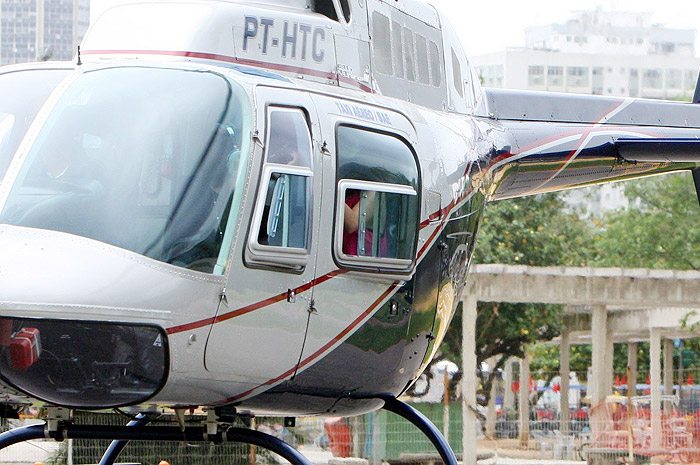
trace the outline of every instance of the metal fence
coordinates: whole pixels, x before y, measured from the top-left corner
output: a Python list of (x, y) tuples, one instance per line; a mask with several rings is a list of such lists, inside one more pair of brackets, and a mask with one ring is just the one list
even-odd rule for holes
[[(501, 380), (494, 389), (495, 397), (493, 416), (484, 408), (480, 408), (478, 450), (480, 457), (491, 456), (492, 463), (504, 458), (588, 462), (592, 464), (614, 464), (632, 454), (637, 464), (646, 461), (674, 463), (700, 462), (700, 387), (690, 383), (700, 379), (700, 372), (691, 372), (685, 371), (683, 379), (674, 376), (674, 387), (663, 394), (661, 410), (652, 411), (643, 374), (638, 377), (637, 389), (630, 406), (621, 380), (617, 384), (617, 395), (609, 396), (606, 402), (592, 407), (587, 404), (584, 383), (574, 389), (578, 393), (570, 396), (569, 422), (563, 422), (559, 409), (559, 390), (555, 376), (532, 380), (529, 399), (530, 414), (528, 420), (519, 420), (516, 386), (505, 386)], [(327, 464), (333, 458), (355, 458), (372, 465), (430, 464), (438, 460), (435, 449), (417, 428), (395, 415), (383, 410), (354, 418), (298, 418), (295, 427), (285, 427), (283, 418), (256, 418), (252, 427), (276, 436), (295, 446), (315, 464)], [(156, 465), (163, 459), (174, 465), (247, 465), (280, 463), (280, 459), (267, 451), (246, 445), (228, 444), (151, 443), (131, 442), (120, 456), (120, 462)], [(38, 440), (0, 451), (0, 464), (96, 464), (109, 443), (105, 441), (74, 441), (62, 443)], [(413, 402), (414, 406), (434, 422), (439, 429), (446, 432), (448, 440), (459, 457), (462, 452), (462, 402), (453, 400), (446, 410), (444, 404)], [(117, 414), (78, 413), (74, 421), (81, 424), (124, 425), (129, 419)], [(0, 421), (0, 429), (4, 430), (38, 420)], [(521, 434), (521, 425), (526, 425), (527, 434)], [(512, 404), (506, 407), (506, 396)]]

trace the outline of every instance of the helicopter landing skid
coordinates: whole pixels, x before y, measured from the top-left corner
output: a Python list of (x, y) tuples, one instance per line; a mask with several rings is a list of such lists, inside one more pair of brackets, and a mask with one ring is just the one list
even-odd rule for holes
[(409, 421), (421, 430), (427, 437), (437, 450), (445, 465), (458, 465), (457, 459), (451, 447), (448, 442), (434, 424), (430, 420), (417, 410), (392, 396), (382, 396), (379, 398), (385, 401), (383, 409), (396, 414)]
[[(184, 428), (165, 426), (144, 426), (149, 421), (145, 416), (140, 415), (126, 426), (75, 425), (69, 422), (60, 422), (55, 430), (50, 430), (47, 425), (35, 425), (17, 428), (0, 435), (0, 450), (15, 444), (34, 439), (51, 438), (61, 442), (66, 439), (113, 440), (100, 461), (100, 465), (113, 465), (128, 441), (180, 441), (195, 442), (208, 441), (218, 443), (225, 442), (242, 443), (255, 445), (278, 454), (294, 465), (311, 465), (310, 461), (292, 446), (278, 438), (255, 430), (233, 427), (212, 435), (208, 434), (206, 427), (190, 427)], [(384, 401), (384, 409), (400, 416), (416, 426), (423, 432), (435, 447), (446, 465), (458, 465), (456, 457), (448, 442), (431, 421), (417, 410), (392, 396), (383, 396), (379, 398)]]
[(251, 444), (271, 451), (279, 455), (294, 465), (311, 465), (310, 461), (289, 444), (271, 435), (255, 430), (233, 427), (229, 428), (222, 433), (207, 435), (206, 428), (198, 427), (188, 427), (183, 430), (178, 427), (162, 426), (145, 426), (141, 425), (119, 426), (76, 425), (67, 422), (59, 424), (55, 431), (49, 431), (46, 425), (35, 425), (13, 429), (0, 435), (0, 449), (22, 442), (34, 439), (51, 438), (61, 442), (66, 439), (109, 440), (118, 442), (120, 446), (112, 449), (113, 444), (105, 453), (102, 460), (108, 460), (112, 464), (127, 441), (180, 441), (195, 442), (210, 441), (215, 443), (226, 442)]
[[(120, 454), (128, 443), (128, 441), (118, 440), (113, 440), (109, 447), (105, 452), (100, 460), (99, 465), (113, 465)], [(148, 419), (146, 415), (140, 414), (127, 424), (127, 427), (144, 426), (148, 423)]]

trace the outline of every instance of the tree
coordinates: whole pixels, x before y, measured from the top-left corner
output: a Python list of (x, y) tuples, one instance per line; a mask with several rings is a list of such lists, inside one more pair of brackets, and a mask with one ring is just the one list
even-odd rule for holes
[[(601, 266), (678, 269), (700, 269), (700, 229), (695, 227), (700, 210), (691, 175), (684, 173), (626, 182), (625, 192), (632, 206), (625, 210), (617, 210), (585, 221), (556, 194), (551, 194), (488, 204), (476, 250), (474, 263), (499, 263), (541, 266)], [(477, 366), (493, 356), (497, 361), (483, 385), (486, 400), (496, 372), (510, 356), (522, 357), (524, 345), (550, 340), (559, 334), (560, 307), (529, 304), (491, 304), (479, 303), (477, 320)], [(458, 311), (441, 349), (442, 356), (461, 362), (461, 315)], [(553, 346), (537, 350), (532, 362), (533, 371), (559, 371), (558, 348)], [(585, 373), (590, 361), (590, 347), (581, 346), (572, 351), (572, 370)], [(618, 346), (615, 365), (616, 372), (625, 373), (626, 351)], [(686, 347), (700, 353), (700, 339), (686, 341)], [(640, 366), (644, 366), (648, 353), (640, 343)]]
[(595, 266), (606, 266), (667, 269), (700, 270), (700, 228), (697, 227), (700, 208), (690, 172), (664, 176), (659, 176), (625, 183), (625, 193), (632, 206), (625, 210), (616, 210), (603, 216), (600, 225), (602, 229), (597, 245), (598, 257), (595, 261)]
[[(617, 210), (602, 216), (600, 220), (601, 231), (596, 242), (597, 256), (594, 262), (594, 266), (613, 266), (643, 268), (694, 270), (700, 270), (700, 230), (697, 226), (700, 208), (691, 173), (679, 173), (674, 175), (661, 176), (625, 182), (625, 194), (630, 201), (631, 207), (625, 210)], [(700, 354), (700, 339), (685, 340), (686, 349)], [(686, 368), (700, 367), (700, 360), (686, 363)], [(627, 360), (623, 358), (621, 362), (616, 364), (616, 371), (621, 372)], [(690, 324), (687, 329), (700, 333), (700, 328)], [(638, 360), (641, 367), (648, 363), (648, 358)], [(640, 356), (649, 357), (644, 351), (640, 351)]]
[[(474, 261), (478, 263), (498, 263), (543, 266), (567, 265), (572, 266), (586, 266), (595, 255), (590, 246), (593, 239), (593, 229), (555, 193), (494, 203), (487, 206), (478, 239)], [(488, 395), (497, 370), (503, 367), (509, 357), (522, 357), (524, 346), (535, 342), (549, 340), (559, 334), (560, 307), (551, 305), (491, 303), (479, 303), (477, 318), (477, 366), (492, 357), (497, 361), (482, 384), (484, 398), (488, 400)], [(454, 361), (461, 361), (461, 313), (457, 313), (441, 349), (442, 355)]]

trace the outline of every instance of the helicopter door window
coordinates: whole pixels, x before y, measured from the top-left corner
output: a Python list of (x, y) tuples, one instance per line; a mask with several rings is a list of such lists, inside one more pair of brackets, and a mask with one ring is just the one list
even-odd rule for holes
[(419, 175), (414, 153), (403, 140), (395, 136), (348, 126), (339, 126), (338, 131), (338, 185), (336, 205), (336, 235), (333, 247), (336, 259), (343, 267), (393, 273), (411, 273), (414, 261), (419, 215)]
[(268, 130), (262, 180), (254, 217), (252, 233), (250, 237), (247, 258), (247, 262), (276, 265), (298, 269), (305, 265), (311, 237), (312, 175), (312, 147), (309, 127), (305, 113), (301, 109), (277, 107), (270, 107), (268, 111)]

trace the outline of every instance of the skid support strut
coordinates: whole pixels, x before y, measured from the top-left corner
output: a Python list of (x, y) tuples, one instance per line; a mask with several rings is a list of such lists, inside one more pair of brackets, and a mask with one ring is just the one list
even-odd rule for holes
[(47, 431), (46, 425), (35, 425), (16, 429), (0, 435), (0, 449), (4, 448), (17, 443), (29, 440), (49, 437), (61, 441), (67, 439), (105, 440), (120, 441), (180, 441), (195, 442), (210, 441), (219, 442), (223, 440), (254, 445), (267, 449), (279, 455), (294, 465), (311, 465), (310, 461), (290, 445), (278, 438), (258, 431), (242, 428), (228, 428), (224, 434), (208, 435), (205, 428), (197, 427), (189, 427), (182, 430), (178, 427), (160, 426), (116, 426), (74, 425), (70, 423), (60, 423), (56, 431)]
[(456, 456), (446, 439), (430, 420), (417, 410), (392, 396), (382, 396), (381, 398), (385, 403), (383, 408), (404, 418), (419, 428), (436, 448), (445, 465), (458, 465)]
[[(128, 443), (128, 441), (118, 440), (114, 440), (105, 452), (98, 465), (113, 465), (120, 454)], [(145, 414), (138, 414), (135, 418), (128, 423), (127, 427), (143, 426), (149, 422)]]

